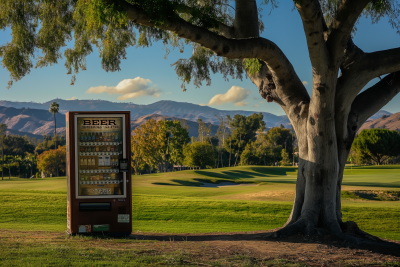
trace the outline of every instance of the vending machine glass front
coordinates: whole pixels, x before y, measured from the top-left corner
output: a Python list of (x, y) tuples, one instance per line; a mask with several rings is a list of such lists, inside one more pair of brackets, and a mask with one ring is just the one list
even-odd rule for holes
[(126, 197), (126, 174), (119, 171), (119, 160), (126, 158), (125, 143), (125, 120), (124, 115), (105, 115), (76, 115), (75, 119), (76, 139), (76, 153), (75, 157), (76, 175), (76, 194), (77, 198), (105, 198)]

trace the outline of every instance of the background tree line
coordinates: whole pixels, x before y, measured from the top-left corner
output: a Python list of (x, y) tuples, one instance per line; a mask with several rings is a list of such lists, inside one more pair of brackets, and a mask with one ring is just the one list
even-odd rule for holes
[[(48, 174), (57, 175), (52, 165), (54, 165), (55, 154), (57, 154), (57, 166), (60, 170), (60, 175), (65, 175), (65, 145), (66, 141), (64, 135), (55, 137), (48, 135), (43, 136), (43, 140), (32, 138), (26, 135), (24, 136), (6, 134), (7, 131), (0, 130), (0, 136), (2, 144), (1, 150), (3, 155), (0, 159), (0, 168), (2, 171), (2, 178), (7, 177), (26, 177), (38, 176), (41, 171), (47, 172)], [(0, 128), (7, 129), (6, 124), (1, 124)], [(55, 150), (55, 145), (56, 141), (59, 145), (58, 150)]]
[(220, 124), (216, 135), (211, 135), (211, 124), (207, 124), (202, 119), (198, 119), (199, 128), (197, 137), (189, 138), (188, 128), (185, 123), (183, 127), (180, 121), (160, 121), (150, 120), (133, 130), (132, 137), (132, 165), (135, 173), (167, 172), (175, 169), (198, 168), (210, 168), (229, 167), (241, 165), (263, 165), (267, 166), (288, 165), (293, 165), (297, 162), (296, 153), (296, 137), (291, 129), (287, 129), (282, 126), (273, 128), (266, 132), (262, 113), (249, 116), (238, 115), (223, 117), (218, 117)]
[(353, 143), (347, 163), (361, 165), (374, 164), (378, 165), (387, 164), (400, 164), (400, 135), (398, 131), (393, 131), (386, 129), (371, 129), (361, 131), (356, 137)]

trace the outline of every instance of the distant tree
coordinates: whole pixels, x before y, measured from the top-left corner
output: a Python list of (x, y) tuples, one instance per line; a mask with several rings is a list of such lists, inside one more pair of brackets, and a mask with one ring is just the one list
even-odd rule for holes
[(40, 155), (38, 157), (38, 168), (42, 171), (57, 175), (59, 171), (63, 173), (65, 173), (66, 165), (66, 146), (62, 146), (57, 149), (51, 150), (49, 150), (44, 152)]
[(214, 164), (214, 152), (211, 144), (207, 142), (196, 142), (194, 143), (185, 145), (183, 149), (183, 153), (185, 157), (184, 161), (185, 165), (192, 166), (192, 167), (201, 166), (199, 167), (204, 168), (207, 166), (213, 166)]
[(270, 129), (267, 133), (266, 138), (270, 144), (275, 146), (275, 147), (279, 146), (283, 147), (279, 150), (279, 154), (280, 154), (282, 148), (284, 149), (289, 153), (289, 157), (292, 157), (294, 143), (293, 132), (289, 129), (283, 127), (285, 126), (281, 125), (281, 127), (275, 127)]
[(251, 142), (247, 144), (246, 145), (241, 155), (240, 161), (240, 165), (258, 165), (260, 161), (260, 155), (258, 152), (256, 142)]
[(359, 153), (362, 158), (366, 159), (370, 159), (374, 161), (377, 165), (381, 165), (383, 161), (387, 160), (388, 158), (400, 155), (400, 135), (397, 131), (393, 131), (386, 129), (371, 129), (369, 130), (363, 130), (355, 139), (353, 143), (352, 148), (357, 153)]
[(44, 152), (45, 151), (52, 149), (55, 149), (56, 141), (58, 146), (62, 146), (66, 145), (66, 140), (64, 135), (58, 136), (58, 134), (55, 138), (50, 135), (44, 135), (43, 138), (43, 140), (40, 140), (36, 143), (35, 152), (38, 155)]
[[(233, 120), (230, 115), (227, 115), (226, 117), (227, 127), (229, 127), (231, 134), (234, 129), (235, 129), (232, 125), (232, 120)], [(229, 167), (231, 167), (231, 162), (232, 146), (232, 138), (229, 138)]]
[(2, 158), (2, 180), (4, 180), (4, 139), (6, 135), (7, 129), (7, 125), (3, 123), (1, 123), (0, 126), (0, 134), (1, 142)]
[(223, 167), (223, 160), (224, 150), (223, 152), (225, 145), (225, 140), (229, 134), (229, 129), (228, 131), (229, 123), (227, 119), (221, 116), (221, 117), (215, 114), (213, 115), (220, 121), (219, 128), (218, 128), (216, 136), (219, 138), (218, 150), (217, 155), (217, 169), (221, 163), (221, 167)]
[[(56, 130), (56, 115), (59, 111), (59, 104), (57, 102), (53, 102), (50, 106), (49, 111), (50, 112), (53, 114), (54, 118), (54, 137), (55, 139), (57, 135)], [(57, 149), (57, 141), (55, 141), (55, 149)]]
[(183, 147), (190, 142), (190, 139), (188, 129), (184, 128), (181, 123), (180, 121), (165, 121), (166, 125), (168, 126), (171, 133), (171, 135), (169, 141), (169, 148), (170, 158), (172, 163), (182, 165), (184, 160)]
[(9, 180), (11, 176), (11, 167), (13, 163), (13, 156), (6, 156), (5, 159), (4, 163), (6, 164), (4, 165), (7, 169), (8, 167)]
[(32, 177), (33, 173), (34, 166), (37, 161), (35, 154), (31, 153), (27, 153), (25, 157), (26, 162), (29, 162), (30, 168), (30, 177)]
[(150, 173), (152, 169), (157, 168), (162, 161), (162, 156), (160, 151), (165, 150), (166, 143), (166, 139), (161, 130), (163, 123), (162, 121), (157, 122), (153, 119), (149, 119), (146, 123), (141, 125), (133, 130), (132, 139), (132, 162), (135, 169), (135, 173), (139, 175), (139, 166), (145, 166), (146, 163), (149, 168)]
[(236, 114), (229, 125), (233, 128), (232, 133), (228, 138), (231, 143), (232, 147), (236, 153), (235, 163), (234, 166), (236, 166), (238, 158), (240, 158), (241, 148), (244, 148), (248, 142), (256, 140), (256, 132), (265, 130), (265, 122), (263, 121), (263, 117), (262, 113), (257, 114), (255, 113), (247, 117), (242, 115)]
[(200, 142), (204, 142), (207, 137), (211, 135), (211, 123), (207, 126), (203, 120), (201, 119), (199, 119), (197, 120), (199, 128), (198, 129), (198, 141)]
[(33, 144), (32, 144), (27, 140), (24, 137), (12, 135), (8, 135), (8, 136), (4, 138), (4, 154), (12, 156), (20, 156), (24, 157), (27, 153), (33, 153), (35, 148)]
[(282, 166), (288, 166), (290, 165), (290, 161), (289, 154), (290, 153), (286, 152), (286, 149), (282, 149), (281, 154), (282, 160), (280, 162)]

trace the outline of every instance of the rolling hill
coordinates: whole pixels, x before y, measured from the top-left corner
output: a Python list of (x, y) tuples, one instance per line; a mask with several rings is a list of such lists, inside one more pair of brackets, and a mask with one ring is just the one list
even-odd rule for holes
[(384, 115), (379, 118), (370, 120), (364, 123), (360, 129), (359, 132), (363, 130), (364, 129), (369, 129), (376, 128), (394, 130), (400, 131), (400, 112), (389, 115)]

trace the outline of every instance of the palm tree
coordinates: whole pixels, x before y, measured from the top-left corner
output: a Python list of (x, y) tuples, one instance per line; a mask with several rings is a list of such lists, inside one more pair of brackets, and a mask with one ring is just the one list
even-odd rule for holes
[(49, 112), (53, 113), (54, 117), (54, 123), (55, 121), (54, 127), (55, 125), (54, 130), (55, 147), (55, 149), (57, 149), (57, 145), (56, 132), (56, 115), (59, 111), (59, 104), (56, 102), (54, 102), (50, 105)]
[(2, 123), (0, 125), (1, 146), (2, 154), (2, 181), (4, 178), (4, 138), (6, 135), (7, 129), (7, 125)]

